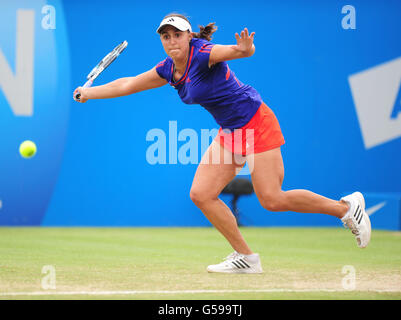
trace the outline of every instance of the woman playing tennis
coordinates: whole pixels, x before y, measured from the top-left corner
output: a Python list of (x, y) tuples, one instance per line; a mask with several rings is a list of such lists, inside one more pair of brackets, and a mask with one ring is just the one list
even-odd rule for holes
[(228, 65), (226, 61), (251, 57), (255, 51), (254, 39), (255, 33), (250, 34), (246, 28), (235, 35), (236, 45), (222, 45), (210, 43), (212, 35), (217, 29), (213, 22), (200, 29), (199, 33), (193, 33), (189, 20), (185, 16), (178, 14), (169, 14), (162, 21), (157, 30), (163, 47), (168, 57), (150, 70), (135, 77), (121, 78), (101, 86), (86, 88), (79, 87), (73, 92), (82, 94), (79, 101), (83, 103), (90, 99), (101, 99), (119, 97), (162, 86), (169, 84), (176, 89), (183, 102), (187, 104), (199, 104), (209, 111), (221, 127), (217, 136), (204, 154), (195, 174), (190, 193), (193, 202), (228, 241), (234, 250), (222, 263), (208, 266), (206, 271), (224, 273), (263, 273), (259, 255), (251, 250), (241, 234), (234, 216), (228, 207), (218, 197), (223, 189), (236, 175), (244, 165), (244, 161), (238, 161), (238, 157), (243, 157), (248, 163), (252, 163), (251, 177), (255, 193), (262, 206), (269, 211), (291, 211), (303, 213), (321, 213), (337, 217), (350, 229), (355, 236), (359, 247), (364, 248), (370, 242), (371, 228), (369, 217), (365, 211), (365, 204), (363, 194), (357, 192), (342, 198), (338, 201), (330, 199), (306, 190), (297, 190), (283, 191), (284, 167), (280, 148), (285, 142), (278, 122), (274, 114), (255, 89), (240, 82)]

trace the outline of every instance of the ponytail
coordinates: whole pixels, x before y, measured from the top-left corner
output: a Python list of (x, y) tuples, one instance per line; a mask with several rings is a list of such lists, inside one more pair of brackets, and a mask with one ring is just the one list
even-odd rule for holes
[(204, 39), (211, 42), (213, 33), (217, 31), (217, 26), (215, 26), (215, 23), (209, 23), (208, 25), (204, 26), (199, 26), (200, 29), (198, 33), (194, 33), (194, 37), (197, 38)]

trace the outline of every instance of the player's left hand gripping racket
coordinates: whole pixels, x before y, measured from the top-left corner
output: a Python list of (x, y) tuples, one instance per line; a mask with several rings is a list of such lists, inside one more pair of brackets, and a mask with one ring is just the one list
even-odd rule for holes
[[(99, 62), (92, 70), (88, 75), (87, 78), (87, 82), (82, 86), (85, 88), (92, 86), (93, 82), (100, 74), (102, 72), (118, 57), (123, 50), (127, 47), (128, 43), (127, 41), (124, 41), (116, 47)], [(75, 100), (79, 101), (80, 99), (80, 93), (77, 93), (74, 98)]]

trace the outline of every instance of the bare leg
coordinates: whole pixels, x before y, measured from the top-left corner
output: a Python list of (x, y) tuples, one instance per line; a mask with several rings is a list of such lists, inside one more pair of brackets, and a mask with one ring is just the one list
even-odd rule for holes
[(319, 213), (331, 215), (340, 218), (344, 216), (348, 209), (348, 205), (344, 202), (330, 199), (307, 190), (297, 190), (283, 191), (281, 188), (284, 176), (284, 168), (280, 148), (276, 148), (259, 154), (253, 155), (253, 160), (254, 166), (251, 170), (252, 181), (254, 186), (255, 192), (262, 206), (270, 211), (291, 211), (305, 213)]
[(218, 198), (219, 195), (226, 185), (235, 177), (237, 172), (242, 166), (235, 163), (232, 154), (225, 150), (217, 142), (213, 142), (205, 153), (197, 169), (191, 189), (190, 197), (195, 204), (228, 241), (234, 250), (242, 254), (251, 254), (253, 253), (246, 243), (238, 228), (235, 217), (225, 203)]

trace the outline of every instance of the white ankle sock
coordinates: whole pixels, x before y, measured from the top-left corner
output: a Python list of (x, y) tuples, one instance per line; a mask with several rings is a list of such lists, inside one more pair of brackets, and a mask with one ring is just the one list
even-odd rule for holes
[(259, 258), (259, 255), (256, 253), (255, 253), (248, 255), (244, 255), (249, 262), (254, 263), (258, 262)]
[(343, 200), (345, 202), (349, 205), (349, 208), (345, 215), (344, 215), (342, 219), (347, 219), (352, 213), (354, 209), (354, 206), (352, 202), (351, 201)]

